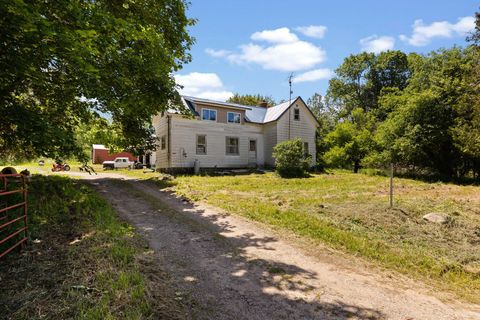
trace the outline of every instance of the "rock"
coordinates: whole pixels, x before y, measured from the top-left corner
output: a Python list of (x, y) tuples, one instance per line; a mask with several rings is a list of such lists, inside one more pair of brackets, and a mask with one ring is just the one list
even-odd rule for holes
[(444, 224), (448, 222), (448, 216), (442, 213), (430, 213), (423, 216), (423, 219), (427, 221), (440, 224)]

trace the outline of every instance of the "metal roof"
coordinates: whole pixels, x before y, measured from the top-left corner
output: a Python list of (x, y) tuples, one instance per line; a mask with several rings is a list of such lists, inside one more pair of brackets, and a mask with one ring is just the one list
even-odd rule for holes
[[(223, 102), (206, 99), (187, 96), (182, 96), (182, 98), (185, 102), (187, 104), (198, 102), (199, 103), (204, 103), (217, 105), (230, 108), (234, 108), (241, 109), (245, 110), (246, 121), (254, 123), (266, 123), (278, 120), (281, 116), (298, 98), (294, 99), (290, 104), (288, 101), (268, 108), (256, 106), (248, 106), (232, 103)], [(194, 112), (195, 108), (189, 108)]]

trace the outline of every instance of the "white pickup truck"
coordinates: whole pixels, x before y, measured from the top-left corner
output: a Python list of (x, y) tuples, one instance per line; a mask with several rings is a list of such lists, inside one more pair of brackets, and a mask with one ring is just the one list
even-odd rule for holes
[(130, 161), (129, 160), (127, 157), (118, 157), (113, 161), (105, 161), (102, 163), (103, 167), (103, 169), (118, 169), (125, 168), (132, 169), (134, 166), (134, 162)]

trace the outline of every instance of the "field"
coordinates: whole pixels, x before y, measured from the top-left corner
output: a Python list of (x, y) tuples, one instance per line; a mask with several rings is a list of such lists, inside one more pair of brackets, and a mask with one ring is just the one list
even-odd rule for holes
[[(168, 186), (178, 194), (196, 201), (202, 201), (222, 209), (231, 214), (236, 214), (306, 238), (363, 258), (389, 270), (395, 270), (433, 285), (437, 288), (451, 292), (469, 301), (480, 303), (480, 187), (475, 185), (459, 185), (443, 183), (430, 183), (409, 179), (395, 178), (394, 207), (389, 209), (388, 177), (354, 173), (337, 170), (330, 173), (302, 179), (281, 179), (273, 173), (218, 177), (202, 176), (177, 176)], [(140, 170), (116, 170), (115, 173), (142, 179), (155, 179), (161, 175), (157, 173), (144, 173)], [(423, 216), (428, 213), (441, 213), (448, 217), (447, 223), (440, 224), (424, 221)], [(49, 166), (39, 167), (35, 164), (20, 164), (17, 169), (29, 168), (32, 172), (48, 172)], [(78, 171), (76, 163), (71, 169)], [(97, 166), (100, 175), (104, 170)], [(164, 188), (166, 182), (159, 182)]]
[[(223, 209), (229, 213), (236, 214), (270, 225), (280, 230), (286, 230), (341, 250), (363, 257), (381, 266), (399, 271), (412, 277), (424, 280), (438, 288), (454, 292), (469, 301), (480, 302), (480, 187), (437, 183), (429, 183), (408, 179), (395, 179), (395, 203), (393, 209), (389, 209), (388, 190), (388, 177), (354, 174), (343, 171), (335, 171), (331, 174), (317, 175), (303, 179), (282, 179), (271, 173), (260, 175), (213, 177), (195, 176), (180, 176), (175, 179), (172, 190), (195, 201), (203, 201)], [(448, 222), (442, 225), (425, 221), (423, 215), (434, 212), (448, 215)]]

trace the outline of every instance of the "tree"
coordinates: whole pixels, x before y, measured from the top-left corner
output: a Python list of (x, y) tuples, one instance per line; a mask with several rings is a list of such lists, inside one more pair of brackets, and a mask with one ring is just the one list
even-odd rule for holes
[(273, 155), (275, 159), (275, 164), (277, 173), (282, 177), (286, 177), (290, 178), (297, 177), (301, 177), (305, 176), (306, 172), (310, 165), (311, 157), (305, 154), (303, 143), (301, 139), (294, 139), (290, 140), (287, 140), (277, 144), (274, 148)]
[(273, 106), (277, 104), (276, 103), (272, 97), (268, 96), (263, 96), (259, 94), (253, 95), (255, 94), (246, 94), (242, 95), (238, 93), (235, 93), (234, 95), (227, 100), (227, 102), (231, 103), (235, 103), (243, 105), (251, 106), (255, 106), (264, 101), (268, 103), (269, 106)]
[(9, 156), (31, 158), (37, 156), (65, 156), (81, 153), (81, 148), (77, 143), (75, 137), (76, 128), (81, 124), (87, 124), (100, 113), (108, 116), (123, 137), (121, 146), (137, 151), (151, 141), (151, 117), (164, 109), (168, 101), (177, 100), (176, 85), (172, 74), (192, 59), (188, 52), (194, 40), (187, 34), (187, 27), (195, 22), (185, 16), (186, 3), (182, 0), (113, 2), (104, 0), (88, 1), (14, 1), (0, 0), (0, 24), (2, 31), (0, 35), (0, 106), (0, 159)]
[(472, 110), (470, 105), (465, 105), (462, 100), (466, 93), (469, 97), (471, 93), (465, 78), (474, 62), (471, 49), (452, 48), (448, 50), (439, 50), (424, 57), (414, 56), (413, 71), (407, 88), (402, 91), (393, 91), (382, 96), (380, 103), (383, 107), (391, 111), (384, 122), (379, 125), (376, 135), (376, 139), (382, 150), (379, 159), (385, 162), (392, 161), (401, 165), (427, 169), (434, 173), (440, 174), (446, 177), (452, 177), (461, 166), (462, 158), (461, 153), (455, 145), (455, 134), (459, 134), (459, 125)]
[(374, 144), (371, 133), (374, 120), (372, 116), (359, 108), (352, 110), (352, 115), (351, 119), (337, 124), (334, 130), (327, 134), (325, 138), (325, 143), (328, 148), (323, 157), (327, 165), (335, 167), (353, 168), (353, 172), (357, 173), (362, 164), (362, 160), (373, 150)]
[(307, 100), (307, 105), (310, 109), (317, 119), (319, 123), (316, 133), (316, 137), (315, 142), (316, 142), (317, 160), (317, 168), (320, 170), (324, 170), (326, 164), (324, 160), (323, 154), (328, 150), (328, 146), (325, 142), (325, 136), (334, 129), (337, 115), (336, 110), (330, 106), (328, 99), (324, 99), (319, 93), (315, 93), (312, 97)]
[(347, 116), (356, 108), (361, 108), (367, 112), (374, 112), (375, 116), (380, 120), (384, 120), (387, 111), (379, 109), (378, 101), (382, 93), (382, 90), (391, 89), (404, 89), (410, 76), (410, 70), (407, 55), (400, 51), (387, 51), (377, 55), (365, 52), (347, 57), (339, 68), (336, 69), (336, 76), (330, 80), (327, 94), (336, 104), (341, 106), (340, 115)]

